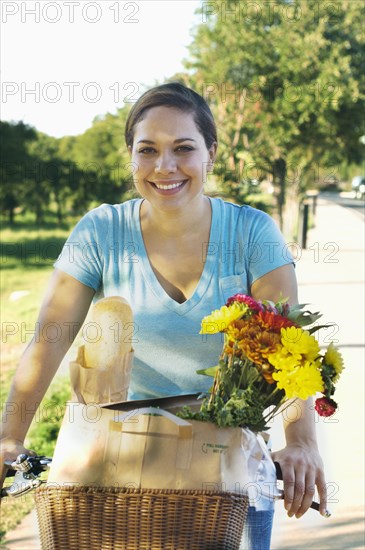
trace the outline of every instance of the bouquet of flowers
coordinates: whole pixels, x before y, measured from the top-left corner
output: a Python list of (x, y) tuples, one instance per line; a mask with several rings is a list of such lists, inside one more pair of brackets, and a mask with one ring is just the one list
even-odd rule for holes
[(279, 411), (284, 403), (295, 398), (305, 399), (318, 393), (323, 395), (315, 400), (315, 408), (320, 416), (331, 416), (338, 406), (332, 398), (335, 390), (335, 385), (343, 368), (343, 359), (337, 348), (331, 342), (323, 355), (313, 333), (321, 327), (317, 325), (307, 331), (303, 328), (314, 323), (321, 315), (304, 309), (306, 304), (291, 306), (284, 300), (275, 304), (269, 301), (255, 301), (252, 297), (242, 294), (237, 294), (229, 298), (225, 305), (202, 320), (201, 334), (224, 333), (224, 341), (223, 350), (217, 366), (197, 371), (200, 374), (215, 377), (209, 396), (204, 399), (199, 412), (192, 412), (187, 406), (178, 415), (183, 417), (212, 422), (221, 427), (245, 427), (257, 432), (268, 428), (268, 423)]

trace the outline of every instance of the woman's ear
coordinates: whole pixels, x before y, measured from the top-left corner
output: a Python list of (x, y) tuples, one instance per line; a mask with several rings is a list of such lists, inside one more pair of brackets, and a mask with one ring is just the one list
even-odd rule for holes
[(214, 167), (214, 163), (216, 158), (217, 150), (217, 142), (213, 142), (208, 152), (209, 156), (209, 160), (207, 166), (207, 170), (208, 172), (212, 172)]
[(127, 147), (130, 158), (132, 155), (132, 148), (130, 145)]

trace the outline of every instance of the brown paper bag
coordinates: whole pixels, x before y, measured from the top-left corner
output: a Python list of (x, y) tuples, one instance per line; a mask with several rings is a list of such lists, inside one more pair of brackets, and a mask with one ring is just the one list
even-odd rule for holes
[(239, 492), (245, 492), (248, 484), (253, 481), (262, 456), (262, 450), (255, 434), (240, 428), (221, 428), (209, 423), (183, 420), (161, 409), (147, 408), (123, 412), (69, 402), (58, 438), (48, 483), (127, 487), (158, 489), (209, 489)]
[(119, 356), (115, 358), (113, 364), (109, 364), (107, 368), (89, 368), (85, 366), (85, 346), (80, 346), (78, 350), (76, 361), (70, 362), (70, 381), (73, 394), (72, 400), (83, 404), (96, 403), (100, 404), (107, 403), (112, 403), (120, 401), (125, 401), (127, 398), (134, 353), (133, 351)]
[(83, 404), (94, 403), (112, 403), (126, 400), (128, 391), (133, 360), (133, 351), (130, 333), (130, 329), (133, 325), (133, 312), (128, 302), (120, 296), (110, 296), (101, 299), (92, 306), (90, 313), (90, 323), (97, 328), (97, 337), (92, 339), (86, 338), (84, 345), (79, 347), (76, 361), (70, 362), (70, 376), (73, 393), (73, 399)]

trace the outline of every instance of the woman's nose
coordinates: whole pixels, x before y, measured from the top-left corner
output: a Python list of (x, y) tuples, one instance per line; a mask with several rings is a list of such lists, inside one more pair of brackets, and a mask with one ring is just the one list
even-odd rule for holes
[(176, 171), (176, 162), (174, 157), (175, 156), (168, 153), (164, 153), (164, 154), (161, 153), (156, 160), (155, 171), (157, 173), (169, 174), (170, 173)]

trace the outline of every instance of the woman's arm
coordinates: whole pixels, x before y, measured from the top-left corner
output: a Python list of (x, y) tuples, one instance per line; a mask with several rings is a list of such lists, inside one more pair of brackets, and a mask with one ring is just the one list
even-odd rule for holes
[(287, 299), (290, 305), (294, 305), (298, 303), (298, 294), (296, 277), (294, 267), (292, 264), (288, 264), (275, 269), (254, 281), (251, 288), (251, 296), (257, 300), (270, 300), (276, 302), (281, 299)]
[(13, 379), (7, 402), (4, 409), (0, 435), (1, 439), (1, 466), (5, 460), (14, 460), (19, 452), (22, 452), (24, 439), (37, 409), (62, 360), (73, 341), (86, 316), (95, 291), (63, 272), (56, 269), (51, 278), (46, 295), (42, 304), (36, 326), (36, 334), (26, 349), (21, 359)]
[[(297, 399), (292, 406), (292, 410), (288, 409), (284, 423), (286, 442), (286, 447), (278, 452), (273, 453), (273, 459), (280, 463), (283, 474), (285, 502), (285, 507), (290, 517), (294, 515), (299, 518), (306, 512), (312, 502), (315, 486), (317, 486), (320, 499), (320, 511), (324, 516), (326, 512), (326, 486), (322, 461), (318, 451), (313, 413), (312, 398), (305, 401)], [(256, 280), (252, 285), (251, 294), (257, 300), (270, 300), (275, 302), (281, 298), (287, 298), (291, 305), (298, 304), (297, 284), (293, 265), (288, 264), (272, 271)]]

